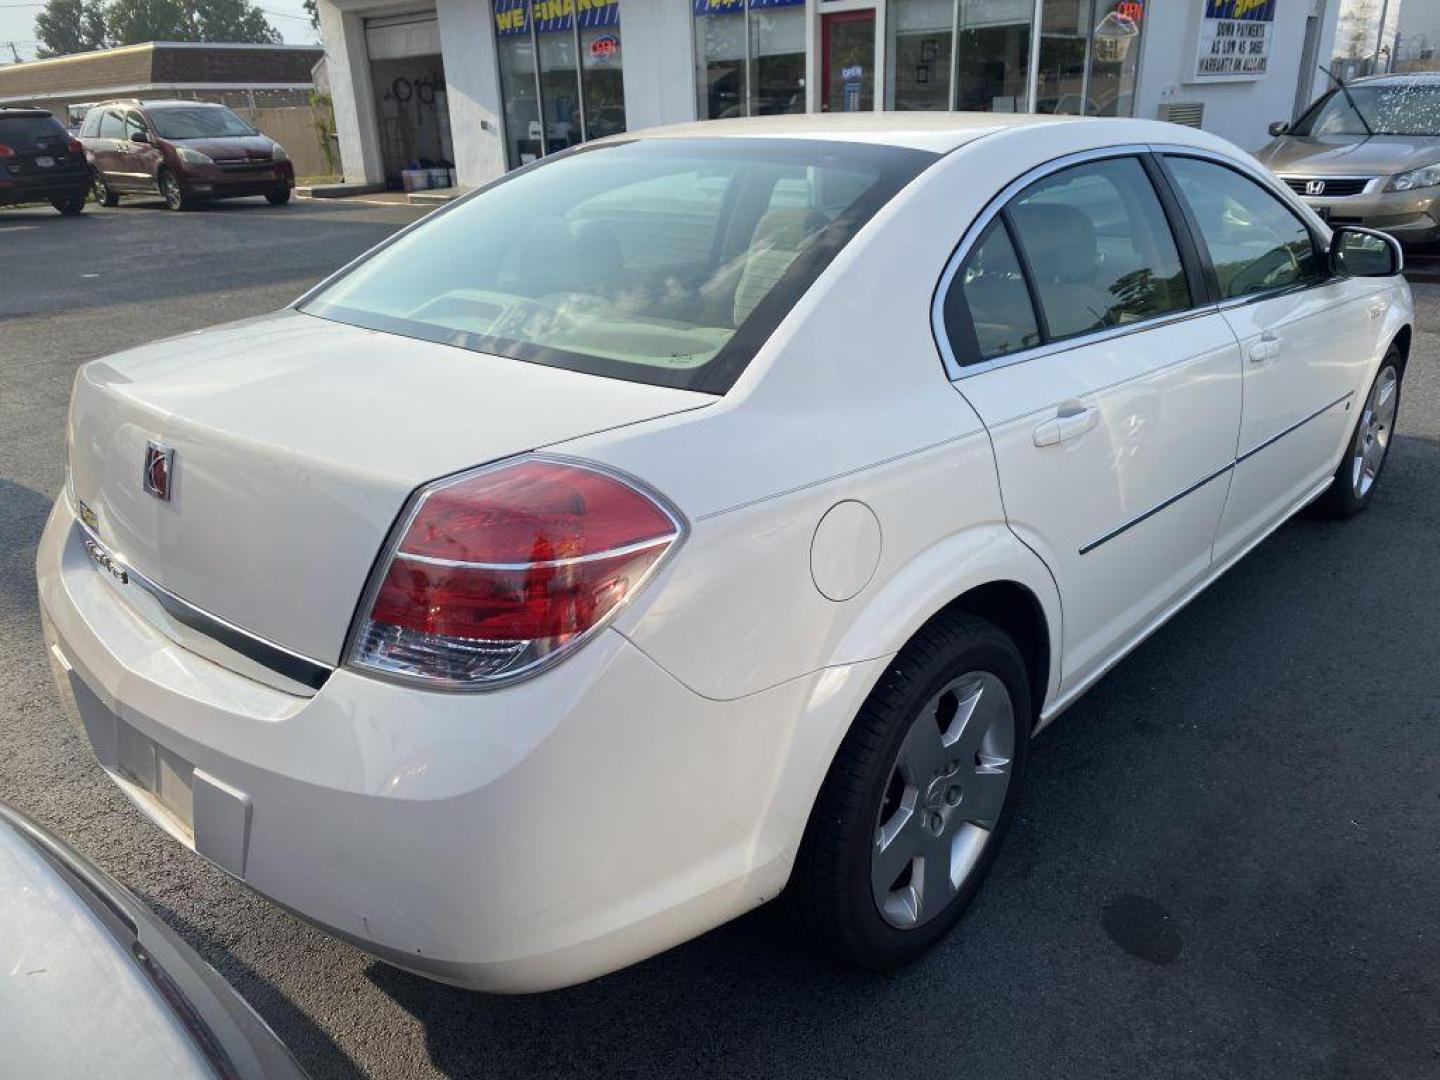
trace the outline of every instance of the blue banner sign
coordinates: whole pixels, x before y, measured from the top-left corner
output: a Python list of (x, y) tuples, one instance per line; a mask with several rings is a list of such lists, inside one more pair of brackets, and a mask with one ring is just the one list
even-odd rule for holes
[(539, 33), (570, 31), (578, 10), (578, 21), (580, 29), (600, 29), (616, 27), (620, 24), (618, 0), (492, 0), (497, 36), (505, 37), (530, 33), (529, 20), (533, 18), (535, 31)]
[(1205, 19), (1218, 19), (1245, 20), (1263, 22), (1274, 22), (1277, 0), (1206, 0)]
[(747, 9), (758, 10), (803, 5), (806, 0), (748, 0), (748, 6), (745, 0), (693, 0), (693, 14), (698, 17), (723, 14), (738, 14)]

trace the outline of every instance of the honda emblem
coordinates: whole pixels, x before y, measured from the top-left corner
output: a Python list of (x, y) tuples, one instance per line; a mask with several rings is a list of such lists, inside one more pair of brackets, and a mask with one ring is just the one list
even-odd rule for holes
[(1306, 182), (1305, 187), (1305, 194), (1312, 196), (1321, 196), (1325, 193), (1326, 184), (1324, 180), (1317, 179), (1313, 179)]
[(152, 441), (146, 445), (142, 482), (144, 491), (163, 501), (170, 501), (173, 469), (174, 449)]

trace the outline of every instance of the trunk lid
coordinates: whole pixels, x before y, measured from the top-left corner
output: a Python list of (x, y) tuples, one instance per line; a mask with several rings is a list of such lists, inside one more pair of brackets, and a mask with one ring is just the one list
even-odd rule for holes
[[(173, 339), (92, 362), (77, 376), (69, 425), (72, 494), (97, 514), (99, 538), (115, 555), (172, 593), (250, 633), (327, 664), (338, 662), (349, 625), (375, 559), (410, 492), (429, 480), (493, 460), (602, 430), (710, 404), (710, 395), (591, 376), (353, 327), (290, 311)], [(145, 492), (142, 477), (150, 441), (174, 450), (168, 502)]]

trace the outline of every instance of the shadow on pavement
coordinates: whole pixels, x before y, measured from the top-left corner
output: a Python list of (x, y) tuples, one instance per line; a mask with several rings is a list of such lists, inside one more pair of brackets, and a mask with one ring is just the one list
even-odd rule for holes
[(240, 959), (222, 942), (217, 940), (172, 908), (144, 894), (145, 902), (210, 965), (219, 971), (265, 1021), (312, 1077), (358, 1078), (364, 1075), (352, 1060), (323, 1029), (289, 1001), (273, 984)]

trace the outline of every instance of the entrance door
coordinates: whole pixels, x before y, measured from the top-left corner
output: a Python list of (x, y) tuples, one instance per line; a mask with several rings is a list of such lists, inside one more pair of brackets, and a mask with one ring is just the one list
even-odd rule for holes
[(874, 109), (875, 15), (873, 10), (825, 14), (822, 23), (822, 111), (835, 112), (870, 111)]

